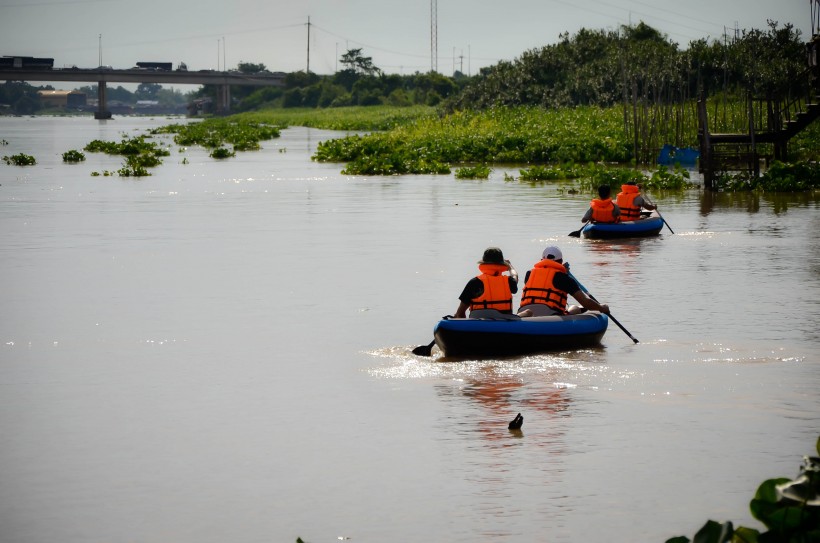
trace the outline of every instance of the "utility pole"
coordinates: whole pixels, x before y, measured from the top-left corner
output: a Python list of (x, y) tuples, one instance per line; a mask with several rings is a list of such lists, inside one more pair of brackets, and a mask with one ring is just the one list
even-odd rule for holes
[(226, 49), (225, 38), (223, 35), (222, 40), (222, 42), (223, 46), (222, 48), (223, 60), (222, 64), (223, 68), (223, 72), (227, 70), (226, 60)]
[(309, 69), (310, 61), (310, 27), (311, 25), (310, 20), (310, 16), (308, 16), (307, 29), (307, 63), (306, 74), (310, 74), (310, 67)]
[(98, 66), (102, 67), (102, 52), (101, 39), (102, 35), (100, 33), (99, 36), (99, 60)]
[(437, 0), (431, 0), (431, 72), (437, 72), (438, 65), (437, 64)]

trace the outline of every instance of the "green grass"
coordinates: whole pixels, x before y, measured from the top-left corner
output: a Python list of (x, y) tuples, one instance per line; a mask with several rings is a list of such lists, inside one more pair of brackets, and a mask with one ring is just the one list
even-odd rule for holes
[(294, 126), (303, 126), (322, 129), (353, 131), (381, 131), (393, 129), (422, 118), (435, 116), (435, 108), (427, 106), (396, 107), (392, 106), (352, 106), (348, 107), (317, 109), (313, 108), (274, 108), (238, 114), (231, 117), (238, 120), (265, 123), (281, 127)]

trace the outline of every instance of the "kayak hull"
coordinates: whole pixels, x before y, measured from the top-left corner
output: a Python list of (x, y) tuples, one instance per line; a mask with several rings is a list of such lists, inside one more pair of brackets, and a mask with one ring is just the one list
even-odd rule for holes
[(572, 350), (582, 348), (598, 346), (608, 326), (608, 317), (595, 311), (576, 315), (535, 317), (512, 320), (478, 319), (444, 319), (438, 322), (434, 329), (435, 342), (445, 357), (465, 357), (480, 358), (516, 356), (544, 352)]
[(616, 223), (589, 223), (583, 228), (581, 233), (585, 238), (592, 239), (611, 239), (624, 238), (658, 236), (664, 225), (664, 219), (654, 212), (647, 217), (633, 221), (627, 221)]

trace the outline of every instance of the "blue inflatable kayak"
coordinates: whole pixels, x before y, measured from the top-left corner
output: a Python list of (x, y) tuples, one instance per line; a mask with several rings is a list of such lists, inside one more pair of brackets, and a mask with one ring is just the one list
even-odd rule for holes
[(480, 358), (513, 356), (543, 352), (575, 349), (599, 345), (608, 325), (608, 316), (597, 312), (588, 312), (576, 315), (534, 317), (511, 320), (456, 318), (445, 318), (438, 322), (434, 329), (435, 342), (445, 357), (473, 357)]
[(581, 233), (585, 238), (594, 239), (606, 239), (655, 236), (659, 234), (664, 225), (664, 219), (654, 211), (647, 217), (632, 221), (627, 221), (616, 223), (589, 223), (581, 229)]

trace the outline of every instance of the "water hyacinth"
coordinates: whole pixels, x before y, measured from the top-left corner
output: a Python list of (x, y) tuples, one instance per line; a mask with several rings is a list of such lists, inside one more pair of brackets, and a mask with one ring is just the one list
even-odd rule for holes
[[(364, 136), (356, 135), (320, 143), (314, 156), (315, 160), (326, 162), (348, 162), (346, 172), (363, 174), (374, 172), (358, 169), (381, 155), (405, 157), (400, 163), (420, 161), (423, 154), (425, 160), (446, 164), (485, 163), (525, 163), (544, 164), (552, 162), (587, 162), (592, 161), (627, 162), (631, 159), (629, 143), (623, 135), (621, 122), (617, 111), (591, 107), (552, 111), (536, 108), (495, 108), (480, 112), (456, 112), (443, 117), (423, 117), (410, 124), (399, 127), (387, 133), (375, 133)], [(406, 173), (398, 170), (389, 173)]]
[(36, 160), (33, 156), (22, 153), (9, 156), (3, 156), (2, 159), (7, 165), (25, 166), (36, 165)]
[(155, 129), (151, 133), (160, 134), (173, 134), (175, 143), (181, 146), (198, 145), (208, 149), (216, 149), (230, 143), (237, 151), (257, 150), (261, 148), (259, 142), (276, 138), (280, 136), (279, 128), (270, 124), (240, 117), (230, 118), (208, 119), (202, 122), (185, 124), (174, 124)]
[(62, 154), (63, 161), (69, 163), (75, 163), (83, 161), (87, 158), (85, 156), (82, 152), (75, 150), (70, 150)]

